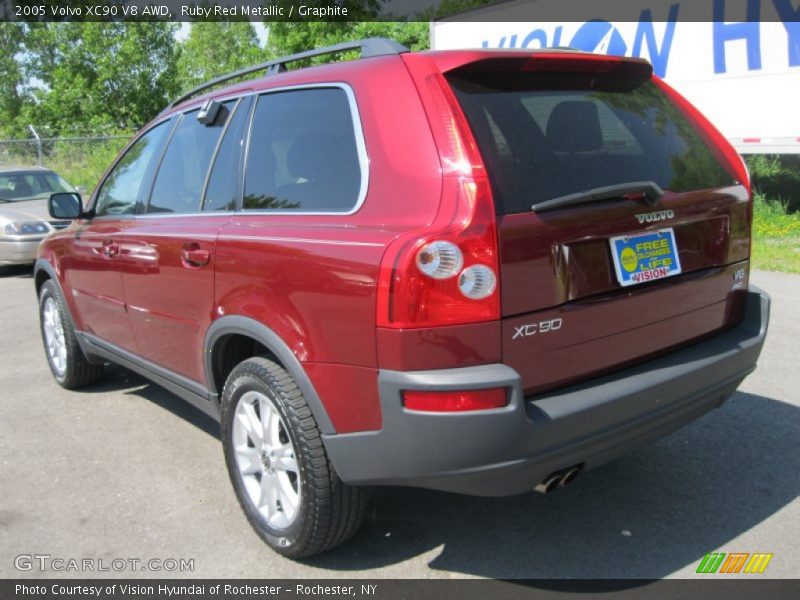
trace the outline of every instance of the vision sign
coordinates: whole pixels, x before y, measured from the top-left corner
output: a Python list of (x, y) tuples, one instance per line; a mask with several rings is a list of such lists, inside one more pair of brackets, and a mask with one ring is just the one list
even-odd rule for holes
[[(432, 44), (435, 49), (470, 48), (497, 48), (538, 49), (550, 47), (568, 47), (589, 52), (644, 58), (652, 63), (656, 74), (666, 79), (710, 117), (741, 151), (800, 152), (800, 121), (795, 105), (800, 93), (800, 1), (792, 0), (684, 0), (679, 2), (642, 0), (641, 8), (624, 15), (611, 1), (548, 0), (528, 1), (500, 3), (495, 9), (465, 14), (474, 20), (436, 21), (432, 29)], [(556, 20), (536, 21), (536, 15), (550, 17), (557, 13), (557, 6), (571, 3), (580, 8), (581, 20), (561, 21)], [(479, 22), (482, 15), (493, 20)]]

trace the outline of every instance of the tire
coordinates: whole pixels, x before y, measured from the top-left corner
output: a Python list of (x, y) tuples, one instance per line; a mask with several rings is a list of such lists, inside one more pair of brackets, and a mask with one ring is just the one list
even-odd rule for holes
[(368, 497), (368, 489), (349, 486), (341, 482), (328, 459), (317, 424), (294, 379), (279, 365), (263, 357), (255, 357), (244, 361), (234, 368), (225, 384), (222, 401), (222, 440), (226, 463), (236, 496), (251, 525), (263, 540), (278, 553), (294, 559), (309, 557), (337, 546), (352, 536), (363, 521)]
[(51, 279), (42, 284), (39, 297), (40, 329), (49, 366), (55, 380), (63, 388), (72, 390), (92, 385), (103, 375), (103, 364), (93, 364), (87, 360), (78, 342), (73, 323), (65, 302), (57, 286)]

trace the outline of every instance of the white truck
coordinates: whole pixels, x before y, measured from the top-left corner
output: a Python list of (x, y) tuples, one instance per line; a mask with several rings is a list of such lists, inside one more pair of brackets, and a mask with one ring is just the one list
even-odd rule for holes
[[(646, 58), (653, 64), (654, 71), (695, 104), (723, 133), (741, 154), (800, 154), (800, 5), (797, 0), (643, 0), (637, 9), (622, 8), (611, 0), (513, 0), (459, 14), (431, 23), (431, 48), (436, 49), (477, 48), (522, 48), (569, 47), (584, 51)], [(573, 21), (559, 21), (566, 13)]]

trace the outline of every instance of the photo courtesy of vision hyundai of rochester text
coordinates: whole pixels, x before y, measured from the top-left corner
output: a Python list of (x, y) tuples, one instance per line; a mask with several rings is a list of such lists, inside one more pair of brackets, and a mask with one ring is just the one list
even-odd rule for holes
[[(107, 362), (119, 363), (161, 385), (220, 421), (222, 446), (234, 491), (252, 528), (277, 552), (298, 559), (328, 550), (350, 538), (363, 519), (370, 485), (402, 485), (491, 497), (551, 490), (580, 480), (580, 474), (663, 436), (722, 404), (754, 369), (766, 335), (770, 300), (748, 282), (752, 209), (749, 175), (740, 157), (709, 122), (640, 60), (561, 50), (520, 51), (470, 50), (413, 53), (392, 40), (372, 38), (277, 59), (211, 82), (178, 99), (142, 130), (114, 162), (84, 206), (77, 193), (56, 193), (49, 198), (52, 219), (74, 221), (42, 242), (34, 271), (45, 350), (54, 378), (68, 390), (91, 386)], [(299, 59), (358, 50), (357, 60), (290, 69)], [(259, 76), (244, 83), (220, 85), (248, 73)]]

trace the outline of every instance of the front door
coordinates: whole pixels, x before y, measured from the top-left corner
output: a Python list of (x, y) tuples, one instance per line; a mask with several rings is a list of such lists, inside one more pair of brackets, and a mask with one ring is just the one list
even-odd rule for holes
[(63, 262), (66, 289), (71, 291), (79, 327), (88, 333), (129, 351), (137, 351), (125, 301), (120, 266), (120, 261), (124, 232), (133, 221), (142, 192), (148, 185), (154, 161), (169, 129), (167, 122), (162, 122), (149, 130), (130, 146), (110, 171), (98, 189), (93, 206), (93, 218), (82, 223), (70, 241), (69, 259)]
[(130, 219), (110, 217), (87, 222), (76, 230), (75, 236), (70, 242), (72, 247), (64, 264), (66, 287), (71, 293), (78, 320), (78, 327), (89, 333), (121, 347), (131, 349), (135, 346), (126, 310), (118, 259), (120, 239)]

